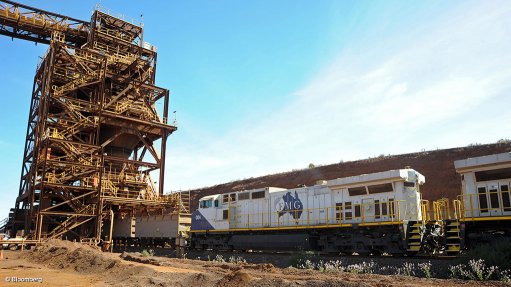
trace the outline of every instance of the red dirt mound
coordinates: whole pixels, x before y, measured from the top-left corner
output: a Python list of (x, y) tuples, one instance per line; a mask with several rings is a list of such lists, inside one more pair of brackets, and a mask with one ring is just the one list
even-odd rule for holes
[(51, 268), (68, 269), (72, 269), (80, 273), (89, 274), (105, 271), (111, 269), (120, 264), (121, 260), (108, 258), (98, 249), (90, 246), (68, 241), (54, 240), (49, 240), (42, 245), (25, 254), (26, 259), (37, 263), (41, 263)]
[(391, 155), (355, 161), (339, 163), (301, 170), (269, 175), (221, 184), (191, 191), (191, 211), (197, 209), (198, 201), (201, 197), (214, 194), (252, 189), (271, 186), (286, 188), (293, 188), (303, 184), (309, 186), (313, 185), (319, 180), (328, 180), (338, 178), (402, 168), (409, 166), (426, 176), (426, 182), (422, 189), (425, 200), (436, 200), (445, 196), (454, 200), (461, 190), (461, 180), (454, 167), (454, 160), (506, 152), (511, 152), (511, 143), (498, 143), (496, 144), (477, 145), (465, 147), (427, 151), (397, 155)]

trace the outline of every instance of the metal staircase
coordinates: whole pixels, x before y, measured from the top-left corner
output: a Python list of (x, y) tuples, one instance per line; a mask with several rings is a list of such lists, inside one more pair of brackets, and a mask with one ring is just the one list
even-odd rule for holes
[(408, 224), (407, 237), (407, 253), (410, 254), (415, 254), (421, 251), (422, 239), (422, 224), (418, 222), (409, 222)]
[(447, 220), (446, 219), (444, 228), (446, 239), (446, 247), (445, 252), (449, 255), (454, 255), (458, 254), (461, 250), (461, 238), (460, 233), (461, 231), (460, 226), (460, 222), (457, 220)]
[(91, 205), (85, 205), (77, 211), (77, 213), (69, 217), (50, 232), (47, 235), (47, 239), (57, 238), (63, 234), (95, 218), (94, 213), (95, 205), (93, 204)]
[(180, 212), (185, 213), (190, 213), (190, 191), (181, 191), (183, 192), (179, 192), (180, 198), (179, 202), (180, 204), (179, 208)]

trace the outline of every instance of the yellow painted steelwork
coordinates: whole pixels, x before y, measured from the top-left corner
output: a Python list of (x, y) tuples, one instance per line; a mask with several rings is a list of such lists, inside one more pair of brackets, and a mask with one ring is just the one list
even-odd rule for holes
[[(268, 212), (239, 214), (235, 214), (233, 207), (232, 202), (228, 201), (229, 211), (227, 221), (232, 228), (226, 229), (196, 230), (190, 231), (195, 233), (214, 232), (229, 232), (252, 231), (294, 230), (310, 229), (333, 228), (340, 228), (356, 226), (367, 227), (372, 226), (395, 225), (399, 225), (404, 223), (400, 209), (406, 210), (406, 201), (398, 200), (393, 200), (384, 202), (387, 206), (388, 214), (379, 214), (379, 218), (388, 217), (389, 220), (377, 221), (376, 215), (367, 215), (364, 207), (371, 204), (353, 204), (350, 210), (352, 215), (346, 218), (341, 206), (318, 208), (310, 208), (302, 210), (295, 210), (287, 211), (291, 214), (294, 212), (303, 212), (308, 214), (305, 219), (290, 219), (284, 223), (280, 217), (278, 211), (269, 213)], [(323, 210), (324, 216), (315, 220), (316, 224), (311, 224), (312, 220), (310, 214), (321, 214)], [(356, 206), (360, 207), (360, 216), (356, 216), (354, 211)], [(334, 218), (329, 217), (329, 211), (335, 210), (335, 214)], [(238, 221), (243, 222), (242, 227), (238, 226)], [(267, 220), (276, 217), (277, 221)], [(347, 221), (360, 220), (360, 222), (349, 222)]]
[(445, 198), (443, 198), (433, 202), (433, 206), (434, 218), (435, 221), (440, 221), (448, 219), (451, 219), (450, 210), (450, 204), (449, 199)]
[(492, 216), (488, 217), (475, 217), (461, 218), (460, 221), (465, 222), (483, 221), (487, 221), (506, 220), (511, 220), (511, 216)]
[[(481, 196), (486, 196), (497, 195), (497, 197), (502, 197), (504, 192), (499, 190), (494, 192), (488, 192), (472, 194), (463, 194), (458, 196), (457, 199), (453, 200), (453, 203), (455, 207), (455, 216), (457, 215), (460, 220), (465, 221), (478, 221), (501, 220), (507, 220), (511, 219), (511, 214), (507, 215), (503, 213), (509, 213), (511, 207), (506, 207), (499, 203), (499, 207), (491, 207), (490, 200), (487, 201), (487, 206), (482, 209), (479, 200)], [(497, 215), (491, 215), (492, 210), (500, 213)]]
[(293, 230), (314, 229), (337, 228), (342, 228), (351, 227), (355, 225), (360, 226), (371, 226), (394, 225), (398, 225), (403, 224), (403, 221), (396, 221), (394, 222), (376, 222), (372, 223), (350, 224), (340, 224), (322, 225), (300, 226), (291, 226), (275, 227), (253, 228), (245, 228), (223, 229), (199, 230), (191, 230), (190, 232), (194, 233), (217, 232), (229, 232), (252, 231), (264, 231), (287, 230)]

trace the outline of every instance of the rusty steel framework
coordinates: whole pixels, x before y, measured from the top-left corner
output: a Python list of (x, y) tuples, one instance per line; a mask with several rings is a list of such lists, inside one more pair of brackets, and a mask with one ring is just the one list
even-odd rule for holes
[(68, 43), (72, 45), (76, 45), (80, 46), (86, 42), (88, 33), (89, 23), (84, 21), (58, 14), (31, 7), (18, 3), (6, 0), (0, 1), (0, 34), (15, 38), (23, 39), (39, 43), (49, 44), (53, 31), (60, 31), (65, 33)]
[[(116, 214), (187, 213), (188, 204), (183, 204), (182, 195), (163, 196), (166, 146), (167, 137), (178, 128), (168, 119), (169, 91), (154, 85), (157, 59), (156, 49), (143, 41), (143, 26), (110, 15), (98, 9), (94, 10), (90, 23), (8, 1), (0, 1), (0, 33), (9, 36), (49, 44), (49, 48), (37, 68), (34, 80), (23, 159), (19, 193), (10, 225), (11, 232), (22, 230), (36, 240), (47, 238), (90, 239), (101, 240), (103, 221)], [(151, 175), (158, 175), (158, 188), (154, 184)], [(163, 103), (160, 116), (156, 103)]]

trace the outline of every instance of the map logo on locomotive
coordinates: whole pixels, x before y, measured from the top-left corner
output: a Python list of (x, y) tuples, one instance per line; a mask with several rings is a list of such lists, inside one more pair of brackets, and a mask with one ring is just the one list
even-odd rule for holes
[(276, 210), (278, 211), (278, 216), (280, 217), (288, 213), (293, 217), (293, 219), (297, 220), (300, 218), (303, 211), (303, 205), (301, 201), (298, 196), (297, 192), (295, 190), (295, 196), (293, 197), (291, 193), (292, 192), (288, 192), (280, 198), (277, 199), (275, 203)]

